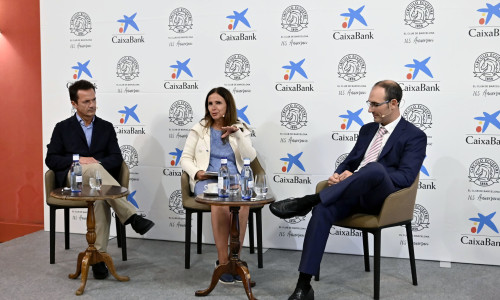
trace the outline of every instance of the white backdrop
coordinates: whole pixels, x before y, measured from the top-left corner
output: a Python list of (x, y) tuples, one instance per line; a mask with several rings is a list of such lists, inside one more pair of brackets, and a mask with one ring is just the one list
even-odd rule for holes
[[(157, 224), (144, 238), (184, 241), (185, 219), (180, 192), (180, 155), (189, 130), (203, 116), (205, 95), (212, 87), (225, 86), (235, 95), (240, 118), (252, 128), (254, 146), (271, 182), (271, 189), (279, 199), (313, 193), (317, 182), (326, 179), (354, 145), (360, 126), (373, 120), (364, 103), (374, 82), (384, 79), (395, 79), (405, 88), (401, 108), (403, 116), (421, 128), (428, 136), (427, 156), (421, 173), (413, 230), (417, 258), (446, 261), (499, 264), (500, 216), (495, 215), (499, 207), (500, 124), (498, 120), (500, 87), (500, 18), (492, 12), (500, 10), (483, 1), (385, 1), (383, 6), (370, 1), (227, 1), (66, 1), (42, 0), (41, 5), (43, 135), (45, 153), (54, 125), (73, 114), (66, 87), (76, 79), (86, 79), (97, 85), (98, 115), (114, 124), (123, 154), (131, 171), (130, 200), (145, 215)], [(266, 207), (264, 211), (264, 247), (301, 249), (309, 216), (284, 220), (272, 216)], [(362, 253), (360, 232), (332, 227), (327, 252)], [(405, 232), (402, 228), (384, 230), (382, 256), (407, 257)], [(84, 233), (86, 212), (74, 210), (72, 214), (72, 231)], [(203, 241), (213, 243), (209, 218), (205, 218)], [(291, 156), (298, 159), (304, 169), (281, 159)], [(48, 207), (45, 226), (48, 230)], [(128, 236), (138, 237), (132, 230)], [(183, 63), (188, 69), (178, 69)], [(62, 219), (57, 224), (62, 231)]]

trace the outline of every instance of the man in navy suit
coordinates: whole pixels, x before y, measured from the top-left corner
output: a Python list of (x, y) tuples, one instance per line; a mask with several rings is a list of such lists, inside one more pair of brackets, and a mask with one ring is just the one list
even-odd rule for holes
[(401, 117), (399, 107), (402, 96), (402, 90), (398, 83), (388, 80), (376, 82), (371, 91), (368, 99), (369, 112), (373, 114), (374, 122), (364, 125), (360, 130), (358, 138), (354, 147), (346, 158), (338, 167), (328, 181), (329, 187), (317, 194), (276, 202), (270, 205), (271, 212), (277, 216), (284, 219), (300, 215), (304, 216), (313, 208), (312, 216), (307, 227), (299, 270), (299, 279), (295, 290), (289, 299), (314, 299), (314, 292), (310, 284), (312, 276), (318, 274), (321, 261), (324, 252), (331, 227), (334, 222), (356, 213), (378, 214), (386, 197), (393, 192), (411, 186), (419, 172), (426, 154), (427, 137), (422, 131)]
[[(101, 173), (103, 185), (119, 185), (116, 179), (119, 173), (123, 160), (113, 125), (109, 122), (95, 116), (96, 106), (95, 86), (84, 79), (73, 83), (69, 88), (70, 100), (76, 111), (75, 115), (56, 124), (50, 142), (47, 147), (46, 165), (55, 172), (56, 182), (56, 187), (69, 186), (69, 170), (73, 161), (73, 154), (79, 154), (83, 172), (83, 183), (87, 184), (97, 169)], [(106, 252), (109, 238), (109, 229), (111, 220), (110, 209), (111, 206), (123, 224), (130, 224), (137, 233), (143, 235), (153, 227), (155, 223), (136, 214), (135, 207), (125, 197), (121, 198), (95, 202), (96, 234), (95, 246), (99, 251)], [(105, 279), (109, 274), (104, 261), (92, 266), (94, 277), (98, 279)]]

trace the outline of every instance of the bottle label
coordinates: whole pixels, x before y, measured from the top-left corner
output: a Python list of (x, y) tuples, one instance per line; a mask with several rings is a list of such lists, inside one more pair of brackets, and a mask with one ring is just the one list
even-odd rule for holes
[(248, 181), (248, 188), (250, 188), (250, 189), (254, 187), (254, 184), (252, 180)]
[(76, 176), (76, 181), (77, 183), (82, 182), (82, 176)]
[(224, 178), (222, 177), (218, 177), (218, 189), (223, 189), (224, 187)]

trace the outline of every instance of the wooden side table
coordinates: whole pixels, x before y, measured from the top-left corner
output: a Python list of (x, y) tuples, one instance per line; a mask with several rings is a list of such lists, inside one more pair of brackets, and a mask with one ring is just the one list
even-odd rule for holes
[(195, 296), (206, 296), (214, 289), (218, 282), (221, 275), (225, 273), (238, 274), (242, 279), (246, 294), (250, 300), (256, 300), (250, 288), (256, 285), (251, 280), (250, 274), (246, 262), (240, 260), (239, 255), (240, 244), (239, 237), (240, 233), (239, 220), (239, 210), (241, 206), (260, 206), (274, 202), (275, 200), (272, 194), (268, 193), (267, 195), (259, 198), (253, 198), (249, 201), (242, 200), (240, 196), (225, 198), (220, 198), (215, 195), (209, 195), (201, 194), (195, 197), (195, 201), (205, 204), (220, 206), (229, 206), (232, 216), (230, 234), (230, 249), (229, 260), (227, 264), (219, 264), (214, 270), (209, 288), (195, 292)]
[(95, 225), (94, 202), (99, 200), (114, 199), (127, 196), (128, 192), (127, 188), (119, 186), (103, 185), (100, 190), (92, 189), (88, 186), (83, 186), (82, 191), (77, 193), (74, 193), (69, 190), (65, 190), (60, 188), (53, 190), (49, 195), (55, 198), (71, 201), (86, 201), (88, 205), (87, 220), (87, 229), (86, 238), (89, 245), (85, 251), (78, 253), (76, 272), (73, 274), (69, 274), (69, 278), (76, 279), (81, 273), (81, 286), (76, 290), (75, 294), (79, 295), (83, 294), (87, 281), (89, 266), (100, 262), (104, 262), (113, 276), (120, 281), (128, 281), (130, 277), (117, 275), (111, 256), (104, 252), (99, 252), (94, 245), (96, 238)]

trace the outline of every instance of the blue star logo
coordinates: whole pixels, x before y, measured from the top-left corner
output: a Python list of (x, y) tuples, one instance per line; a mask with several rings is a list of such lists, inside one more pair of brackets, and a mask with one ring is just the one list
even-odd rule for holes
[(412, 73), (411, 78), (412, 80), (416, 79), (417, 75), (418, 75), (419, 71), (421, 71), (430, 77), (433, 78), (433, 76), (430, 70), (426, 65), (429, 61), (431, 57), (429, 57), (421, 61), (419, 61), (415, 59), (413, 59), (414, 64), (406, 64), (405, 67), (414, 68), (413, 75)]
[[(422, 164), (420, 171), (427, 176), (429, 176), (429, 173), (425, 166)], [(425, 161), (426, 156), (424, 159)]]
[(175, 148), (175, 152), (171, 152), (169, 153), (170, 155), (175, 156), (176, 160), (175, 161), (175, 166), (177, 166), (181, 157), (181, 156), (183, 152), (183, 151), (177, 148)]
[(348, 110), (347, 109), (347, 114), (339, 115), (339, 117), (346, 119), (347, 119), (347, 125), (345, 129), (349, 129), (353, 121), (357, 123), (358, 125), (363, 126), (364, 124), (360, 117), (359, 116), (363, 108), (362, 108), (355, 112)]
[(136, 113), (135, 112), (136, 107), (137, 109), (137, 104), (131, 108), (124, 106), (124, 110), (119, 110), (118, 112), (123, 114), (125, 115), (122, 123), (125, 124), (126, 124), (129, 118), (130, 117), (131, 117), (139, 123), (140, 123), (139, 119)]
[(344, 17), (349, 18), (348, 25), (347, 23), (347, 28), (350, 28), (354, 20), (356, 20), (358, 21), (365, 26), (367, 26), (367, 24), (361, 13), (365, 6), (363, 4), (363, 6), (359, 8), (356, 10), (349, 8), (348, 9), (349, 12), (340, 14), (340, 15)]
[(82, 64), (82, 63), (79, 62), (78, 61), (76, 66), (72, 66), (72, 69), (74, 69), (78, 71), (78, 73), (75, 79), (79, 79), (82, 73), (82, 72), (86, 74), (91, 78), (92, 78), (92, 76), (88, 68), (88, 65), (90, 61), (89, 59), (88, 61)]
[(242, 120), (246, 123), (250, 125), (251, 124), (248, 118), (245, 113), (245, 112), (248, 107), (248, 105), (247, 105), (240, 109), (237, 109), (237, 114), (238, 118)]
[(282, 67), (284, 69), (291, 70), (290, 73), (289, 79), (287, 80), (291, 80), (296, 72), (297, 72), (305, 78), (308, 79), (307, 75), (303, 69), (302, 66), (305, 60), (305, 58), (303, 59), (297, 63), (290, 61), (290, 65), (286, 65)]
[(469, 220), (475, 222), (479, 222), (479, 224), (477, 228), (477, 232), (475, 233), (480, 233), (482, 229), (484, 226), (485, 225), (494, 231), (494, 232), (499, 233), (499, 232), (496, 226), (493, 222), (492, 219), (496, 212), (494, 212), (490, 214), (486, 216), (485, 216), (480, 213), (478, 213), (478, 218), (469, 218)]
[(122, 33), (126, 33), (127, 30), (129, 25), (138, 31), (139, 31), (139, 29), (134, 19), (136, 17), (137, 13), (137, 12), (135, 13), (129, 17), (125, 15), (123, 16), (124, 18), (116, 21), (124, 24), (123, 31), (120, 29), (121, 34)]
[(227, 18), (235, 21), (234, 22), (234, 23), (230, 29), (235, 30), (239, 22), (241, 22), (249, 28), (251, 28), (251, 27), (248, 21), (245, 16), (248, 10), (248, 8), (247, 8), (241, 12), (233, 11), (234, 14), (226, 17)]
[(177, 70), (177, 74), (176, 72), (175, 78), (177, 78), (178, 79), (181, 73), (182, 72), (186, 73), (188, 76), (193, 77), (193, 76), (190, 70), (187, 66), (187, 65), (190, 61), (190, 58), (183, 62), (181, 62), (177, 60), (176, 61), (177, 64), (169, 66)]
[(486, 3), (487, 8), (481, 8), (476, 11), (480, 12), (487, 13), (485, 24), (486, 25), (488, 24), (491, 19), (493, 15), (499, 18), (500, 18), (500, 3), (496, 4), (497, 5), (492, 5), (488, 3)]
[(134, 200), (135, 193), (136, 195), (136, 190), (132, 192), (127, 196), (127, 201), (128, 201), (132, 204), (138, 209), (139, 209), (139, 207), (135, 199)]
[(484, 133), (490, 124), (491, 124), (497, 128), (498, 129), (500, 129), (500, 123), (498, 119), (498, 115), (500, 114), (500, 110), (492, 114), (488, 114), (487, 112), (483, 112), (483, 116), (473, 118), (476, 120), (483, 121), (484, 123), (483, 127), (482, 128), (482, 133)]
[(304, 152), (301, 152), (294, 156), (289, 153), (287, 153), (287, 156), (289, 157), (281, 158), (280, 159), (280, 160), (288, 163), (288, 166), (286, 170), (287, 174), (289, 172), (293, 165), (295, 165), (300, 169), (305, 172), (305, 169), (299, 159), (303, 153)]

